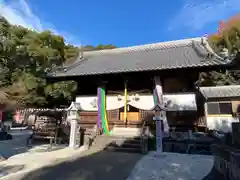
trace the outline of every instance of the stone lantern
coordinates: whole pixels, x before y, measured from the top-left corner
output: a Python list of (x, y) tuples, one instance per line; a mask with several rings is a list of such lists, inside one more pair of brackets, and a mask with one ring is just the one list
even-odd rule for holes
[(78, 112), (80, 109), (80, 103), (72, 102), (68, 109), (67, 108), (67, 112), (68, 110), (67, 115), (68, 113), (67, 117), (68, 121), (70, 121), (71, 128), (70, 130), (69, 147), (74, 148), (76, 148), (77, 133), (78, 127), (78, 123), (80, 116), (79, 117)]

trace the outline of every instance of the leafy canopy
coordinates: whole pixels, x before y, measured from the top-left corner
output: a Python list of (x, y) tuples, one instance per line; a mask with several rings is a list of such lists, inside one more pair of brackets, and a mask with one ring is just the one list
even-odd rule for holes
[[(52, 104), (55, 102), (61, 103), (71, 101), (73, 97), (72, 96), (77, 90), (77, 83), (74, 81), (62, 81), (51, 83), (46, 80), (46, 74), (54, 68), (58, 66), (72, 62), (75, 60), (79, 52), (79, 48), (65, 43), (63, 37), (54, 34), (49, 31), (37, 32), (22, 27), (9, 24), (4, 18), (0, 18), (0, 104), (18, 104), (24, 106), (40, 106)], [(90, 45), (82, 47), (86, 51), (116, 48), (112, 45), (101, 45), (101, 44), (95, 47)]]
[(236, 63), (236, 67), (228, 70), (224, 70), (214, 71), (206, 73), (201, 73), (201, 78), (203, 79), (202, 84), (203, 85), (225, 85), (240, 84), (240, 72), (239, 70), (240, 60), (239, 56), (240, 52), (240, 14), (238, 14), (225, 21), (226, 22), (221, 21), (219, 22), (219, 26), (216, 33), (211, 35), (210, 35), (208, 39), (211, 46), (214, 50), (216, 53), (220, 53), (224, 48), (228, 49), (229, 57), (230, 58), (235, 59)]

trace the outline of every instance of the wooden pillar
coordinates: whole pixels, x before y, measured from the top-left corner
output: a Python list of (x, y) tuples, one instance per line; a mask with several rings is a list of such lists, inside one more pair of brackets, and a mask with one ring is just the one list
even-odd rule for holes
[(124, 85), (124, 122), (128, 121), (127, 120), (127, 83), (125, 80)]
[[(161, 105), (163, 105), (164, 101), (163, 103), (163, 89), (160, 77), (159, 76), (155, 76), (154, 79), (155, 88), (154, 90), (156, 94), (157, 98), (157, 103)], [(168, 133), (169, 131), (169, 126), (167, 120), (166, 111), (161, 111), (161, 115), (163, 122), (163, 132)]]

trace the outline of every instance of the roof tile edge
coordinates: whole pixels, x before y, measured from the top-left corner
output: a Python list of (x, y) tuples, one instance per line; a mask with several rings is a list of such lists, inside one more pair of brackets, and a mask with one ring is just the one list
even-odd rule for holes
[(229, 88), (240, 88), (240, 85), (222, 85), (218, 86), (200, 86), (199, 88), (203, 90), (210, 89), (210, 88), (213, 89)]

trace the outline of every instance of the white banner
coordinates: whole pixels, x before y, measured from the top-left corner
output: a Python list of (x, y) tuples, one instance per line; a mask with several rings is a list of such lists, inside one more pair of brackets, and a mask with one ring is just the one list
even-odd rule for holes
[[(186, 111), (184, 110), (196, 111), (197, 109), (195, 97), (195, 94), (169, 94), (167, 95), (163, 95), (163, 98), (165, 102), (170, 101), (168, 108), (167, 107), (168, 111)], [(129, 95), (127, 100), (127, 104), (142, 110), (149, 110), (153, 108), (154, 104), (153, 95)], [(81, 104), (81, 110), (86, 111), (97, 111), (97, 96), (77, 96), (76, 98), (76, 102)], [(124, 106), (124, 96), (111, 95), (107, 95), (106, 102), (106, 106), (107, 110), (111, 110), (118, 109)]]

